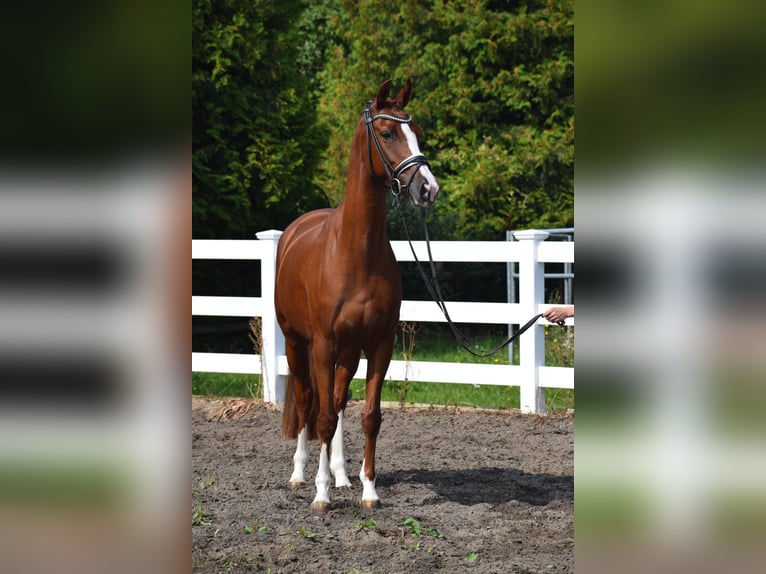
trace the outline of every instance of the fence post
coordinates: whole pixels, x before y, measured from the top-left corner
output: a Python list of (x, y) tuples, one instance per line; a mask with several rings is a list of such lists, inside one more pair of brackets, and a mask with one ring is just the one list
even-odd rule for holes
[[(544, 303), (544, 264), (538, 261), (538, 245), (550, 235), (546, 232), (537, 230), (514, 231), (514, 237), (520, 242), (521, 250), (519, 265), (519, 302), (523, 319), (530, 318), (538, 313), (538, 305)], [(520, 410), (525, 413), (545, 413), (545, 389), (539, 386), (539, 367), (544, 365), (544, 330), (536, 325), (520, 336), (520, 365), (522, 373), (520, 388)]]
[(279, 357), (285, 353), (285, 341), (277, 322), (274, 306), (274, 301), (276, 270), (276, 255), (278, 242), (282, 232), (274, 229), (256, 233), (256, 237), (262, 241), (272, 241), (272, 247), (261, 261), (261, 296), (264, 302), (262, 319), (261, 352), (263, 398), (265, 402), (284, 404), (285, 377), (279, 374)]

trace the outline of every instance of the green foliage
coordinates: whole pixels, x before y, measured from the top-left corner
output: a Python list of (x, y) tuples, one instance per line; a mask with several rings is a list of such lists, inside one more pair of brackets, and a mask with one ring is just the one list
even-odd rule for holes
[(442, 185), (435, 238), (497, 238), (505, 229), (566, 226), (573, 224), (574, 82), (573, 46), (574, 21), (572, 0), (530, 1), (512, 5), (476, 0), (425, 0), (400, 4), (344, 0), (253, 3), (242, 0), (202, 0), (193, 6), (192, 82), (194, 185), (193, 230), (197, 237), (249, 237), (260, 228), (282, 228), (299, 214), (328, 202), (336, 204), (342, 199), (351, 137), (364, 102), (374, 95), (380, 83), (391, 76), (399, 87), (408, 76), (414, 80), (415, 96), (409, 109), (425, 130), (423, 149)]
[(255, 3), (242, 0), (202, 0), (193, 5), (192, 78), (193, 148), (193, 231), (195, 236), (207, 238), (250, 237), (258, 230), (284, 227), (300, 212), (321, 206), (326, 203), (311, 181), (324, 141), (315, 124), (314, 104), (308, 79), (299, 72), (297, 21), (303, 2), (292, 0), (276, 3)]
[(408, 76), (413, 78), (415, 95), (409, 110), (425, 130), (424, 150), (444, 192), (437, 206), (449, 238), (497, 239), (505, 229), (569, 226), (573, 221), (574, 105), (573, 93), (574, 79), (573, 48), (574, 28), (573, 3), (569, 0), (532, 1), (514, 7), (492, 8), (488, 2), (466, 0), (458, 2), (424, 1), (400, 5), (364, 0), (360, 2), (343, 1), (344, 15), (339, 16), (343, 42), (329, 52), (323, 75), (326, 96), (319, 102), (323, 115), (338, 119), (331, 128), (330, 144), (317, 179), (335, 202), (343, 191), (334, 182), (344, 181), (350, 137), (364, 101), (372, 96), (381, 81), (391, 76), (399, 86)]

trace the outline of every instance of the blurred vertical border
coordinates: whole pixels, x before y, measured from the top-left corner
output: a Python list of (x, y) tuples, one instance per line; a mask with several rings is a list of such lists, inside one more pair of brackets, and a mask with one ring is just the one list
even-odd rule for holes
[(3, 55), (3, 87), (0, 91), (0, 415), (0, 572), (188, 572), (191, 558), (188, 497), (190, 455), (189, 406), (191, 181), (190, 84), (191, 9), (185, 2), (143, 0), (96, 2), (5, 3), (0, 10), (0, 51)]
[(585, 0), (576, 5), (576, 116), (578, 124), (575, 202), (578, 233), (578, 327), (576, 384), (578, 391), (575, 468), (576, 568), (585, 572), (762, 572), (766, 529), (766, 247), (766, 140), (763, 136), (766, 94), (766, 5), (758, 2), (679, 1), (626, 3)]

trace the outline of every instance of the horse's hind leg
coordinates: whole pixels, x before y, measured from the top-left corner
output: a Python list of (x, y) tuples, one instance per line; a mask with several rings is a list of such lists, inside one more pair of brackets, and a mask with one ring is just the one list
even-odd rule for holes
[(288, 485), (292, 488), (298, 488), (305, 483), (305, 477), (304, 473), (308, 460), (308, 450), (307, 429), (304, 427), (300, 432), (298, 436), (296, 450), (293, 456), (293, 471), (289, 480)]
[(346, 464), (343, 443), (343, 421), (349, 384), (357, 369), (361, 353), (361, 349), (349, 349), (342, 352), (336, 364), (334, 394), (333, 393), (334, 410), (339, 415), (335, 433), (332, 440), (330, 462), (330, 470), (335, 479), (335, 488), (351, 486), (346, 470)]
[(310, 419), (312, 409), (311, 404), (313, 400), (311, 388), (308, 348), (308, 344), (304, 340), (286, 337), (286, 353), (291, 373), (291, 381), (287, 384), (292, 386), (289, 392), (293, 393), (292, 399), (286, 400), (284, 416), (285, 420), (289, 420), (288, 424), (283, 424), (283, 430), (287, 429), (289, 433), (298, 431), (296, 451), (293, 457), (294, 468), (288, 484), (292, 488), (301, 487), (305, 482), (304, 472), (308, 459), (308, 431), (307, 424), (314, 424)]

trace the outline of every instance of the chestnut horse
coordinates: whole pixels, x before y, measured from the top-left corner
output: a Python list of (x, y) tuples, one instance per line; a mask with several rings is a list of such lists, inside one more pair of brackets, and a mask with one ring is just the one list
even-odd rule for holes
[(369, 101), (355, 130), (343, 202), (335, 209), (321, 209), (304, 214), (287, 227), (278, 244), (275, 304), (277, 317), (285, 338), (289, 370), (283, 415), (283, 435), (297, 441), (290, 487), (302, 486), (308, 457), (307, 440), (320, 439), (319, 465), (316, 477), (316, 495), (310, 507), (311, 514), (323, 516), (330, 510), (329, 486), (333, 473), (336, 487), (350, 486), (343, 451), (343, 417), (349, 384), (358, 367), (362, 351), (367, 358), (366, 401), (360, 417), (365, 437), (364, 458), (359, 476), (363, 486), (362, 504), (366, 509), (380, 506), (375, 487), (375, 448), (381, 421), (380, 402), (382, 386), (391, 359), (402, 296), (401, 276), (386, 233), (386, 186), (396, 194), (404, 192), (416, 206), (432, 206), (440, 189), (417, 145), (419, 129), (404, 110), (411, 97), (410, 80), (393, 99), (389, 98), (391, 80), (382, 84), (374, 100)]

